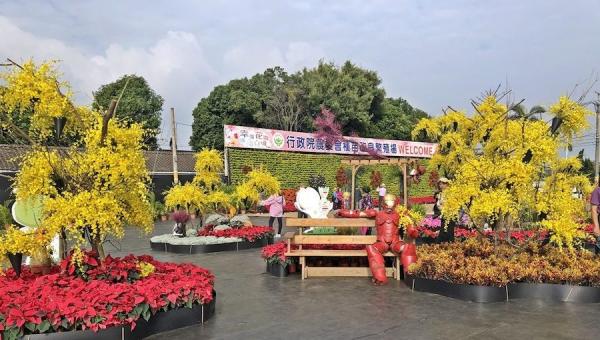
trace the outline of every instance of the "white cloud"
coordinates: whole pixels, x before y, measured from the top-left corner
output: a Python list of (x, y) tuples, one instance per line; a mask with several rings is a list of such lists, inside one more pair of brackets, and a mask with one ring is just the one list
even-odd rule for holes
[(267, 67), (280, 66), (291, 73), (304, 67), (314, 65), (321, 59), (325, 57), (325, 52), (319, 47), (303, 41), (291, 42), (286, 45), (284, 49), (277, 47), (273, 42), (265, 41), (254, 41), (241, 44), (227, 51), (224, 56), (224, 67), (231, 76), (226, 79), (245, 76), (249, 76), (263, 72)]
[[(216, 82), (216, 73), (207, 61), (202, 48), (194, 35), (190, 33), (170, 31), (148, 48), (138, 47), (125, 47), (118, 44), (110, 44), (101, 55), (89, 54), (82, 50), (68, 45), (62, 41), (36, 36), (19, 28), (5, 17), (0, 16), (0, 29), (4, 37), (0, 49), (0, 55), (22, 60), (35, 56), (36, 61), (55, 59), (61, 59), (60, 69), (76, 91), (76, 101), (82, 104), (90, 104), (92, 100), (92, 93), (101, 85), (115, 80), (124, 74), (136, 74), (144, 77), (153, 89), (165, 99), (165, 114), (170, 106), (175, 106), (178, 114), (177, 120), (192, 124), (191, 112), (200, 98), (208, 94)], [(178, 136), (179, 145), (186, 147), (188, 143), (190, 130)]]

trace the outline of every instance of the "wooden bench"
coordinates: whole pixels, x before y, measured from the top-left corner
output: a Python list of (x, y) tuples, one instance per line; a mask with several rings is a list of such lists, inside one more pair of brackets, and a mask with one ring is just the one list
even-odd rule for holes
[[(290, 232), (286, 233), (283, 238), (287, 243), (287, 250), (285, 255), (289, 257), (298, 257), (301, 269), (302, 280), (309, 277), (326, 276), (371, 276), (371, 272), (369, 267), (326, 267), (308, 266), (306, 257), (367, 257), (366, 250), (331, 250), (303, 249), (303, 245), (313, 244), (320, 245), (333, 245), (340, 244), (363, 245), (369, 245), (376, 242), (376, 235), (311, 235), (303, 233), (303, 229), (308, 228), (322, 227), (351, 228), (365, 227), (374, 228), (375, 224), (374, 219), (359, 218), (333, 218), (323, 219), (301, 218), (286, 218), (286, 226), (291, 227), (298, 228), (298, 233)], [(388, 276), (400, 281), (400, 259), (390, 251), (383, 255), (389, 257), (396, 257), (393, 267), (386, 267), (386, 272)], [(298, 246), (298, 249), (292, 249), (292, 245)]]

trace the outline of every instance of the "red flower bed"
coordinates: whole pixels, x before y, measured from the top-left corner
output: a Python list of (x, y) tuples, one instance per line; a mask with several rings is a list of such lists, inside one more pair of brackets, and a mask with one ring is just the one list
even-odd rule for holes
[[(160, 262), (149, 256), (135, 256), (131, 255), (122, 259), (114, 258), (96, 265), (91, 261), (86, 281), (67, 265), (63, 265), (64, 271), (55, 266), (49, 275), (34, 275), (26, 267), (18, 279), (11, 268), (0, 279), (0, 328), (4, 339), (15, 339), (26, 334), (92, 329), (96, 331), (118, 325), (129, 325), (134, 329), (138, 318), (149, 319), (152, 314), (195, 304), (207, 303), (212, 300), (214, 277), (209, 271), (191, 264), (179, 264)], [(142, 262), (146, 265), (152, 265), (155, 269), (148, 276), (136, 278), (134, 282), (128, 282), (130, 278), (128, 273)]]
[(197, 235), (200, 236), (229, 237), (234, 237), (241, 238), (247, 241), (252, 242), (263, 238), (273, 234), (273, 230), (266, 226), (252, 226), (254, 227), (230, 228), (232, 229), (222, 230), (216, 231), (211, 228), (205, 228), (198, 231)]
[[(270, 263), (278, 263), (286, 265), (292, 262), (291, 260), (284, 255), (287, 250), (287, 244), (282, 242), (273, 244), (263, 247), (261, 251), (261, 257), (266, 261)], [(305, 244), (302, 249), (334, 250), (361, 250), (365, 249), (365, 245), (341, 244), (333, 245)], [(294, 249), (298, 249), (298, 245), (292, 245), (291, 248)]]

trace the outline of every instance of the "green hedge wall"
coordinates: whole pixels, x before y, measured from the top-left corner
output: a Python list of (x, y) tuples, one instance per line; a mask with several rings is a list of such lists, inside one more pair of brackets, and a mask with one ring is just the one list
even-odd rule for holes
[[(228, 149), (230, 180), (234, 184), (244, 180), (243, 167), (248, 166), (254, 168), (263, 166), (280, 180), (282, 188), (295, 188), (308, 185), (308, 178), (312, 175), (323, 175), (328, 185), (332, 189), (337, 186), (335, 178), (338, 169), (344, 156), (338, 155), (272, 151), (230, 148)], [(382, 180), (386, 185), (388, 192), (399, 195), (401, 191), (401, 171), (397, 166), (383, 165), (372, 165), (359, 168), (356, 184), (361, 187), (370, 186), (370, 177), (373, 170), (381, 171)], [(421, 179), (420, 183), (409, 185), (409, 196), (427, 196), (433, 194), (433, 189), (428, 186), (428, 174), (426, 173)], [(349, 180), (350, 178), (350, 168), (346, 167)], [(375, 188), (371, 188), (371, 194), (376, 195)]]

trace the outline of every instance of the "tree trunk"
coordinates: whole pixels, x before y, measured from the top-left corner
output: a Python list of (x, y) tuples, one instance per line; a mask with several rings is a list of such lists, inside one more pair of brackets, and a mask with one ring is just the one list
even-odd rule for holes
[(97, 253), (100, 260), (104, 260), (105, 256), (105, 255), (102, 242), (99, 236), (94, 236), (93, 238), (92, 249)]

